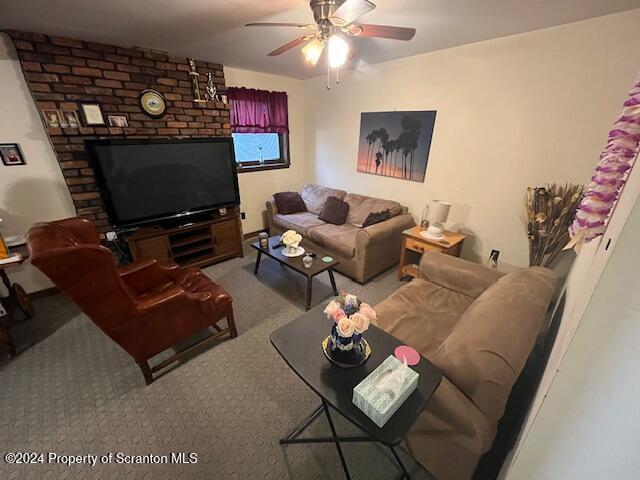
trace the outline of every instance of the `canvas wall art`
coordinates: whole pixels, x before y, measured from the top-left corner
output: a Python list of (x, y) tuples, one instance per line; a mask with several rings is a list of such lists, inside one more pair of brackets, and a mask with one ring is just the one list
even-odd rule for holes
[(436, 111), (395, 111), (393, 112), (367, 112), (361, 114), (361, 119), (357, 171), (419, 182), (424, 182), (435, 121)]

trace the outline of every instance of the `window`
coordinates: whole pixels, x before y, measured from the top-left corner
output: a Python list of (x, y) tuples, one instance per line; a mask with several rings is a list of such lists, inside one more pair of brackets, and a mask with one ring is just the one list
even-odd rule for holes
[(232, 133), (236, 159), (238, 167), (238, 171), (262, 169), (285, 168), (289, 166), (288, 134), (284, 133)]
[(289, 155), (288, 100), (286, 93), (251, 89), (230, 87), (226, 92), (231, 105), (231, 115), (230, 119), (238, 169), (238, 172), (280, 168), (288, 168), (290, 164)]

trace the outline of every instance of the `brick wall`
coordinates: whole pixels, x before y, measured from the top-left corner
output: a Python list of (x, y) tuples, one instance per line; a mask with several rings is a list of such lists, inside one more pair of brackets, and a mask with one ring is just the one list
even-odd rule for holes
[[(50, 128), (45, 125), (79, 216), (96, 221), (101, 232), (108, 230), (108, 220), (84, 145), (84, 140), (101, 138), (204, 137), (226, 137), (231, 135), (228, 106), (220, 102), (194, 103), (187, 59), (154, 52), (31, 33), (7, 31), (13, 40), (29, 87), (39, 109), (53, 109), (76, 110), (82, 126), (78, 128)], [(85, 127), (80, 110), (80, 103), (99, 103), (106, 123), (108, 115), (126, 115), (129, 127)], [(148, 116), (140, 108), (138, 98), (141, 91), (149, 88), (162, 92), (166, 102), (166, 114), (157, 120)], [(206, 88), (206, 73), (212, 72), (219, 92), (225, 92), (223, 65), (196, 60), (202, 98)]]

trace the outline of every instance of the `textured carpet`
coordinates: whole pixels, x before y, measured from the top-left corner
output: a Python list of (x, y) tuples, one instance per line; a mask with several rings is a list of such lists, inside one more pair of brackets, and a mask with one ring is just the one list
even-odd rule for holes
[[(246, 250), (247, 256), (205, 269), (207, 274), (232, 294), (239, 338), (222, 342), (168, 372), (147, 388), (136, 364), (89, 320), (60, 297), (37, 301), (35, 318), (24, 323), (55, 325), (50, 335), (24, 351), (0, 369), (0, 450), (3, 455), (7, 452), (44, 453), (44, 463), (14, 465), (0, 459), (0, 479), (329, 479), (344, 478), (335, 446), (329, 444), (281, 446), (277, 442), (319, 405), (319, 400), (287, 366), (270, 344), (269, 333), (304, 312), (305, 279), (269, 259), (263, 259), (258, 278), (252, 274), (255, 251)], [(376, 444), (348, 444), (343, 447), (353, 478), (379, 479), (397, 478), (399, 474), (389, 450)], [(139, 464), (107, 463), (67, 465), (49, 462), (48, 452), (61, 455), (168, 455), (179, 452), (197, 454), (197, 463)], [(376, 303), (400, 286), (391, 270), (363, 286), (336, 274), (338, 286)], [(312, 306), (322, 322), (321, 309), (331, 294), (327, 274), (315, 278)], [(330, 431), (325, 417), (319, 417), (304, 435), (327, 435)], [(402, 456), (416, 479), (432, 478), (407, 456)], [(356, 429), (333, 412), (339, 434), (357, 433)], [(34, 328), (24, 326), (20, 344), (29, 344), (29, 331), (35, 335)]]

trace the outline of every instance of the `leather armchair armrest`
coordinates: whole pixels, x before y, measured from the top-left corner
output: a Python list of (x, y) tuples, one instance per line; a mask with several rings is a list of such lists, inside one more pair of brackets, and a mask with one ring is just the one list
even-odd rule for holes
[(151, 294), (139, 296), (139, 297), (133, 300), (137, 311), (141, 314), (145, 314), (152, 310), (164, 307), (169, 303), (175, 302), (187, 296), (187, 292), (177, 285), (173, 284), (162, 290)]
[(473, 262), (439, 252), (427, 251), (422, 256), (420, 263), (418, 276), (442, 287), (476, 298), (500, 278), (504, 275), (496, 270)]
[(178, 265), (164, 266), (159, 264), (157, 260), (153, 259), (138, 262), (121, 267), (118, 270), (121, 278), (126, 285), (138, 295), (142, 295), (150, 291), (165, 287), (176, 279), (180, 269)]
[(383, 242), (391, 237), (402, 234), (401, 232), (414, 226), (415, 226), (415, 222), (411, 214), (405, 213), (407, 214), (401, 214), (379, 223), (367, 227), (360, 230), (357, 235), (358, 243), (366, 244)]

